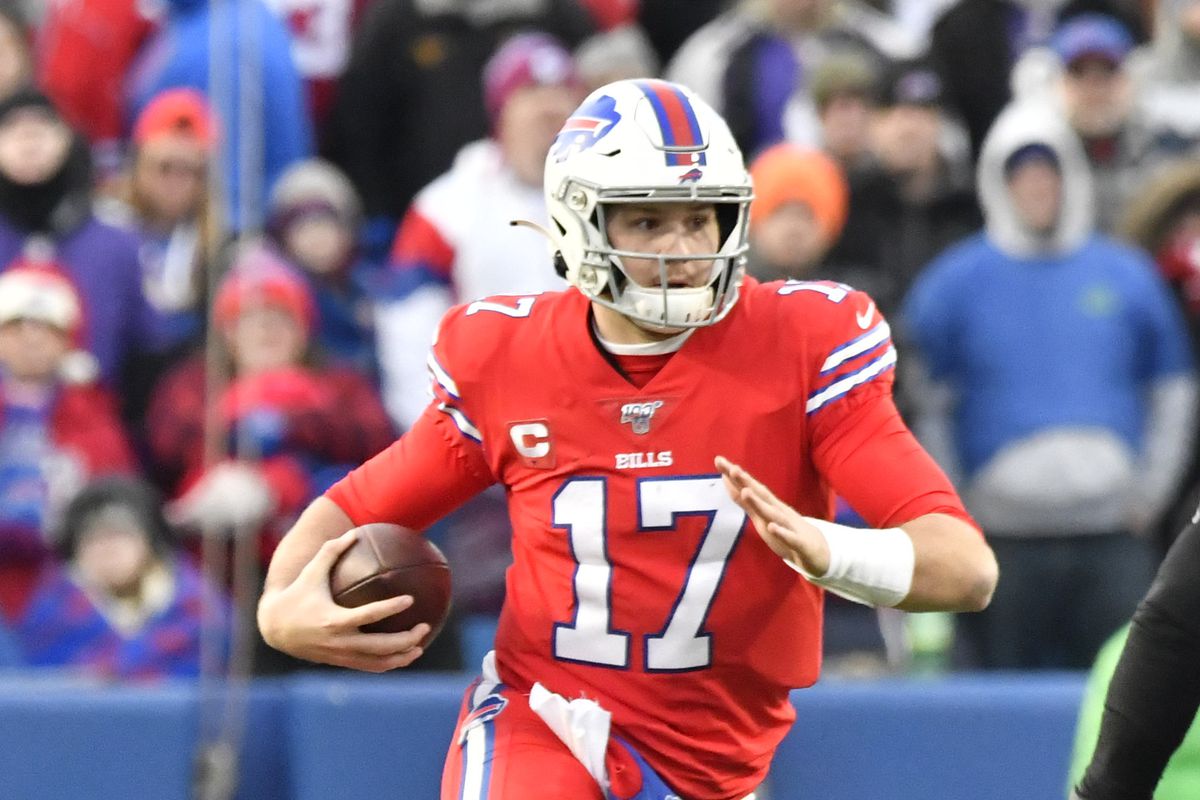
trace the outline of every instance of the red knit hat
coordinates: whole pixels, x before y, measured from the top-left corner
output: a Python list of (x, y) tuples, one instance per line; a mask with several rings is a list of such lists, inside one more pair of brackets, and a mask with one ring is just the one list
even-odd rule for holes
[(847, 182), (841, 169), (830, 157), (819, 151), (783, 142), (763, 151), (754, 161), (750, 168), (755, 196), (750, 209), (751, 225), (768, 216), (786, 202), (800, 202), (807, 205), (830, 241), (836, 240), (844, 225), (848, 211), (849, 191)]
[(552, 36), (542, 33), (526, 33), (513, 36), (497, 49), (484, 67), (483, 84), (485, 107), (493, 126), (511, 95), (516, 91), (527, 86), (561, 86), (578, 87), (582, 85), (571, 54)]
[(316, 321), (316, 308), (310, 292), (302, 277), (283, 262), (265, 250), (255, 250), (241, 257), (221, 283), (214, 302), (213, 315), (217, 328), (226, 329), (246, 310), (265, 307), (276, 307), (290, 313), (300, 324), (306, 334), (311, 334)]
[(179, 88), (166, 90), (156, 95), (144, 109), (135, 122), (132, 139), (137, 146), (169, 134), (181, 134), (196, 139), (207, 151), (215, 146), (217, 139), (217, 126), (209, 105), (204, 95), (194, 89)]

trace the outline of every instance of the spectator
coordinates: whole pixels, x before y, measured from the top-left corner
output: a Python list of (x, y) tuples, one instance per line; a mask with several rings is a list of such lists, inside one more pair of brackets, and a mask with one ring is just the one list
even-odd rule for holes
[(29, 85), (33, 79), (34, 67), (29, 38), (30, 33), (26, 20), (17, 7), (7, 2), (0, 9), (0, 101), (19, 89)]
[(963, 623), (981, 665), (990, 668), (1086, 668), (1100, 645), (1128, 618), (1149, 583), (1155, 559), (1146, 537), (1148, 526), (1167, 502), (1181, 474), (1194, 421), (1196, 387), (1183, 324), (1174, 302), (1145, 254), (1092, 232), (1090, 177), (1083, 151), (1070, 128), (1040, 105), (1006, 110), (987, 137), (978, 170), (979, 193), (987, 221), (984, 231), (944, 253), (919, 277), (906, 303), (904, 321), (935, 385), (913, 392), (924, 404), (923, 435), (959, 483), (968, 508), (986, 532), (1005, 576), (988, 611)]
[(692, 88), (726, 115), (739, 145), (751, 155), (781, 139), (815, 146), (819, 140), (819, 128), (811, 83), (828, 60), (839, 55), (866, 60), (869, 70), (878, 70), (888, 55), (908, 54), (910, 46), (892, 41), (898, 29), (887, 16), (853, 0), (773, 0), (762, 5), (744, 1), (696, 32), (668, 66), (666, 77)]
[(1123, 237), (1153, 254), (1163, 275), (1175, 291), (1193, 329), (1195, 344), (1200, 345), (1200, 250), (1196, 247), (1200, 240), (1200, 163), (1192, 161), (1176, 165), (1145, 184), (1125, 208), (1119, 230)]
[(316, 344), (329, 358), (351, 365), (364, 375), (378, 376), (372, 303), (381, 281), (381, 266), (360, 257), (357, 241), (363, 213), (360, 200), (345, 174), (327, 161), (309, 160), (293, 165), (284, 173), (272, 191), (268, 221), (268, 230), (277, 248), (304, 276), (315, 299), (319, 321), (316, 333)]
[(660, 62), (644, 31), (635, 24), (626, 24), (597, 34), (587, 39), (575, 52), (575, 59), (585, 90), (590, 91), (615, 80), (656, 77), (660, 70)]
[(1126, 203), (1154, 168), (1180, 155), (1171, 148), (1161, 146), (1145, 123), (1146, 117), (1138, 112), (1126, 64), (1134, 43), (1131, 35), (1113, 18), (1095, 13), (1071, 18), (1056, 31), (1052, 43), (1062, 65), (1059, 92), (1067, 120), (1083, 142), (1095, 183), (1098, 228), (1105, 232), (1112, 232)]
[(449, 169), (460, 147), (487, 134), (489, 127), (479, 77), (488, 58), (507, 37), (521, 31), (543, 30), (574, 47), (594, 32), (589, 15), (575, 0), (487, 0), (483, 2), (411, 0), (374, 0), (356, 36), (328, 126), (328, 157), (346, 171), (363, 199), (368, 222), (364, 231), (368, 257), (383, 259), (399, 221), (418, 190)]
[(354, 461), (379, 451), (394, 439), (390, 423), (370, 382), (351, 368), (322, 365), (311, 340), (317, 323), (314, 304), (302, 278), (266, 250), (254, 247), (240, 255), (217, 291), (212, 315), (224, 354), (223, 376), (228, 381), (216, 401), (217, 441), (205, 440), (206, 374), (202, 357), (185, 362), (167, 375), (152, 399), (147, 421), (151, 450), (176, 500), (171, 518), (178, 523), (212, 530), (231, 526), (264, 527), (264, 558), (302, 506), (343, 474)]
[(124, 370), (122, 389), (126, 419), (142, 419), (151, 392), (161, 375), (202, 340), (206, 321), (211, 250), (220, 243), (223, 232), (221, 203), (206, 178), (218, 134), (207, 100), (192, 89), (168, 89), (155, 98), (140, 115), (134, 127), (132, 163), (119, 200), (111, 202), (137, 226), (142, 238), (140, 253), (143, 294), (156, 312), (158, 324), (155, 351), (144, 350), (134, 355)]
[(557, 132), (580, 99), (580, 87), (570, 55), (554, 39), (542, 34), (523, 34), (510, 40), (490, 59), (483, 74), (485, 104), (492, 121), (493, 136), (470, 144), (460, 151), (451, 169), (420, 192), (405, 218), (391, 250), (392, 297), (381, 305), (378, 316), (378, 342), (386, 405), (399, 427), (408, 429), (428, 404), (426, 360), (437, 320), (455, 302), (498, 294), (561, 288), (545, 240), (533, 231), (515, 229), (509, 224), (514, 218), (540, 222), (547, 218), (542, 188), (543, 162)]
[(873, 169), (875, 162), (870, 140), (871, 122), (878, 100), (879, 69), (869, 58), (860, 53), (842, 52), (831, 56), (813, 71), (809, 87), (818, 126), (817, 140), (821, 148), (837, 160), (853, 181), (855, 176)]
[(895, 310), (918, 271), (950, 244), (977, 230), (982, 221), (976, 200), (965, 132), (944, 110), (941, 77), (926, 60), (900, 62), (884, 77), (876, 111), (869, 121), (869, 154), (859, 157), (859, 168), (852, 173), (849, 213), (844, 231), (827, 258), (826, 275), (869, 291), (886, 315)]
[(203, 0), (166, 0), (163, 24), (142, 49), (127, 79), (128, 115), (133, 119), (166, 88), (190, 87), (212, 98), (222, 131), (223, 188), (229, 203), (228, 221), (237, 232), (251, 232), (261, 227), (269, 189), (288, 165), (313, 154), (313, 137), (310, 119), (306, 112), (303, 86), (292, 59), (287, 28), (260, 0), (238, 0), (216, 7)]
[[(1200, 161), (1186, 161), (1162, 171), (1152, 179), (1131, 199), (1119, 228), (1125, 238), (1153, 254), (1159, 270), (1173, 290), (1183, 310), (1188, 323), (1194, 352), (1200, 352)], [(1200, 500), (1200, 436), (1192, 440), (1189, 464), (1179, 492), (1162, 517), (1158, 532), (1160, 540), (1169, 544), (1178, 531), (1184, 527)]]
[[(832, 52), (848, 47), (893, 58), (915, 55), (916, 42), (910, 40), (889, 16), (858, 0), (770, 0), (764, 4), (741, 0), (687, 38), (666, 69), (667, 79), (684, 83), (710, 102), (721, 103), (726, 96), (722, 87), (727, 85), (727, 76), (739, 54), (748, 55), (757, 48), (751, 43), (751, 51), (742, 49), (756, 39), (768, 49), (757, 51), (766, 58), (774, 49), (772, 42), (789, 42), (794, 46), (795, 64), (799, 65), (800, 73), (790, 78), (801, 79), (808, 75)], [(761, 77), (771, 77), (765, 71)]]
[(323, 129), (336, 95), (337, 84), (348, 62), (352, 40), (369, 6), (375, 0), (266, 0), (268, 6), (286, 22), (290, 35), (291, 51), (297, 70), (305, 84), (308, 114), (314, 130), (319, 135)]
[(1011, 98), (1010, 72), (1019, 58), (1031, 47), (1047, 43), (1057, 24), (1071, 16), (1089, 11), (1115, 15), (1130, 25), (1137, 25), (1137, 15), (1121, 13), (1122, 0), (961, 0), (946, 11), (933, 26), (929, 55), (943, 72), (948, 103), (963, 120), (968, 130), (973, 154), (978, 155), (981, 144), (993, 121)]
[(70, 125), (81, 133), (90, 143), (101, 185), (118, 176), (123, 165), (124, 145), (128, 133), (123, 82), (141, 46), (153, 32), (158, 21), (155, 4), (115, 0), (72, 0), (68, 2), (46, 3), (45, 15), (37, 30), (37, 67), (38, 83), (52, 99)]
[(44, 534), (71, 495), (91, 476), (134, 471), (134, 460), (110, 396), (97, 386), (71, 378), (73, 342), (80, 336), (83, 319), (82, 303), (70, 280), (60, 271), (16, 264), (0, 274), (0, 617), (17, 619), (45, 561)]
[(841, 233), (848, 207), (848, 188), (840, 167), (832, 159), (818, 151), (784, 143), (769, 148), (754, 160), (749, 169), (756, 194), (750, 209), (750, 250), (748, 271), (761, 281), (796, 278), (824, 277), (821, 260)]
[(1156, 10), (1153, 41), (1139, 59), (1131, 63), (1130, 70), (1143, 121), (1152, 134), (1157, 147), (1183, 156), (1195, 153), (1200, 139), (1200, 109), (1193, 100), (1200, 89), (1200, 0), (1174, 0), (1156, 4)]
[(142, 233), (143, 290), (149, 302), (164, 317), (165, 339), (174, 347), (197, 344), (204, 325), (207, 270), (210, 258), (208, 249), (218, 242), (222, 231), (220, 200), (210, 194), (207, 175), (219, 133), (205, 97), (190, 89), (170, 89), (157, 96), (136, 119), (133, 136), (134, 151), (125, 199)]
[(119, 387), (122, 368), (132, 351), (155, 344), (159, 320), (143, 297), (137, 235), (98, 217), (92, 210), (90, 161), (86, 144), (65, 124), (48, 98), (32, 90), (23, 90), (0, 102), (0, 265), (9, 265), (25, 253), (33, 260), (55, 261), (69, 274), (81, 297), (86, 321), (80, 344), (97, 358), (101, 377), (111, 389)]
[(78, 494), (67, 509), (59, 541), (64, 567), (47, 573), (17, 631), (30, 667), (65, 667), (108, 678), (131, 679), (199, 676), (201, 667), (201, 646), (207, 625), (219, 647), (220, 662), (227, 658), (230, 617), (227, 600), (206, 586), (200, 574), (179, 551), (162, 513), (160, 497), (145, 483), (130, 479), (110, 479), (93, 483)]

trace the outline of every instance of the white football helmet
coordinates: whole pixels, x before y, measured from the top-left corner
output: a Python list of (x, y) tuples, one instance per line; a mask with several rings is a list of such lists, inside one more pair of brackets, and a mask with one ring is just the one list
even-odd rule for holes
[[(662, 80), (615, 81), (592, 92), (566, 122), (547, 155), (544, 185), (558, 272), (593, 301), (613, 309), (649, 330), (668, 331), (711, 325), (724, 317), (736, 301), (745, 263), (748, 209), (753, 193), (743, 157), (726, 123), (712, 108), (686, 88)], [(605, 214), (609, 204), (648, 203), (714, 203), (720, 228), (720, 248), (713, 253), (679, 255), (625, 251), (613, 248), (606, 233)], [(668, 288), (667, 265), (673, 260), (712, 261), (711, 278), (701, 287)], [(621, 258), (658, 260), (661, 276), (660, 285), (648, 288), (633, 281), (623, 267)]]

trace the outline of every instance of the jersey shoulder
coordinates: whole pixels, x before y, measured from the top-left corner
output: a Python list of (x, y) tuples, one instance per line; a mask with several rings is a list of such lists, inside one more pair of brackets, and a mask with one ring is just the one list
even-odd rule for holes
[(890, 327), (869, 295), (846, 285), (829, 281), (797, 281), (793, 280), (751, 285), (746, 299), (749, 313), (764, 320), (769, 329), (778, 332), (777, 339), (802, 359), (801, 369), (806, 375), (806, 411), (811, 415), (828, 407), (846, 407), (843, 398), (879, 391), (890, 392), (896, 358)]
[(790, 280), (750, 284), (745, 288), (747, 304), (753, 316), (769, 318), (773, 326), (786, 332), (790, 341), (808, 344), (805, 349), (817, 354), (841, 344), (881, 325), (890, 328), (870, 296), (845, 284), (832, 281), (811, 281)]
[(586, 314), (587, 300), (575, 290), (491, 296), (454, 306), (445, 313), (434, 336), (433, 357), (447, 369), (451, 367), (466, 374), (477, 374), (500, 367), (514, 357), (531, 358), (563, 327), (580, 313)]

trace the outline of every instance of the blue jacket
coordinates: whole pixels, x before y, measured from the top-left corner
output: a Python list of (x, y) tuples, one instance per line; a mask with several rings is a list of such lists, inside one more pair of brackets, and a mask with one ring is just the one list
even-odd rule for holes
[(914, 285), (903, 310), (906, 327), (934, 380), (953, 386), (957, 400), (953, 425), (958, 458), (969, 476), (1007, 444), (1043, 430), (1067, 426), (1094, 426), (1114, 431), (1138, 452), (1145, 419), (1144, 390), (1156, 378), (1187, 371), (1191, 363), (1183, 323), (1172, 298), (1143, 253), (1095, 234), (1070, 253), (1017, 258), (1000, 251), (985, 234), (978, 234), (950, 249), (931, 264)]
[[(228, 153), (224, 190), (229, 203), (231, 221), (236, 230), (245, 230), (260, 224), (270, 188), (289, 163), (311, 156), (313, 149), (312, 125), (305, 101), (303, 84), (291, 58), (289, 33), (283, 23), (259, 0), (230, 0), (220, 4), (215, 14), (206, 0), (167, 0), (167, 19), (160, 31), (144, 46), (130, 71), (126, 90), (131, 123), (156, 94), (170, 87), (192, 87), (209, 95), (221, 123), (222, 145)], [(242, 152), (238, 111), (243, 87), (238, 65), (256, 50), (261, 54), (255, 70), (261, 75), (261, 86), (246, 86), (245, 102), (262, 126), (260, 193), (249, 205), (241, 199), (238, 177), (241, 159), (253, 157)], [(210, 28), (215, 18), (222, 34), (217, 65), (223, 68), (228, 80), (210, 88)]]

